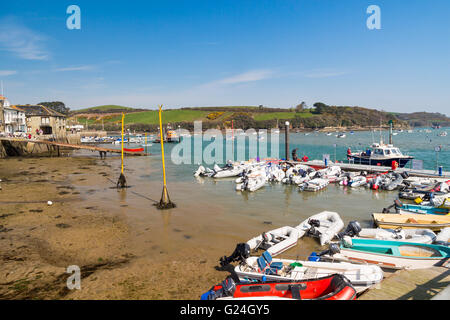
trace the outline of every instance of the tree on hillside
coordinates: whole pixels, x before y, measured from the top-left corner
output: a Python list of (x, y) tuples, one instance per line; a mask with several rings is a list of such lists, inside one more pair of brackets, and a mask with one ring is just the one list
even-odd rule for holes
[(307, 107), (306, 103), (303, 100), (300, 104), (295, 107), (295, 111), (297, 112), (301, 112), (305, 110)]
[(322, 114), (326, 112), (329, 107), (329, 106), (325, 104), (320, 102), (315, 102), (313, 106), (315, 107), (315, 111), (312, 113), (321, 114)]
[(56, 102), (41, 102), (37, 104), (40, 105), (41, 105), (49, 108), (57, 112), (64, 114), (68, 114), (70, 110), (70, 108), (66, 107), (64, 103), (59, 101), (54, 101)]

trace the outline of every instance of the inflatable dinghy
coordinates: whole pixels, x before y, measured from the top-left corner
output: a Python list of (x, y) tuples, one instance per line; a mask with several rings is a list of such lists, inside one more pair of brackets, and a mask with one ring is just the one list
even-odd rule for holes
[(383, 240), (395, 240), (407, 242), (422, 243), (426, 243), (430, 244), (434, 242), (436, 238), (436, 234), (432, 230), (428, 229), (393, 229), (371, 228), (362, 228), (358, 235), (359, 238), (369, 238)]
[(299, 238), (299, 233), (297, 229), (289, 226), (287, 226), (265, 232), (258, 236), (251, 239), (247, 243), (252, 251), (255, 251), (259, 249), (266, 250), (272, 255), (270, 256), (275, 256), (287, 250), (296, 245)]
[(356, 297), (356, 291), (353, 287), (348, 279), (341, 275), (333, 275), (323, 278), (292, 282), (271, 282), (251, 284), (245, 283), (235, 283), (230, 276), (219, 285), (213, 286), (210, 290), (201, 296), (201, 300), (289, 300), (354, 300)]
[(320, 244), (323, 245), (329, 243), (338, 233), (343, 227), (344, 229), (344, 224), (338, 213), (334, 212), (326, 211), (317, 214), (310, 217), (304, 221), (295, 228), (299, 231), (299, 237), (303, 237), (305, 234), (311, 236), (320, 238)]

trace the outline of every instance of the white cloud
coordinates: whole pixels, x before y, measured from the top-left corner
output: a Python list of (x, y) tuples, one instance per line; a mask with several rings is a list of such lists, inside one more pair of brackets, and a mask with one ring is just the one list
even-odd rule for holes
[(91, 70), (95, 67), (89, 65), (86, 65), (82, 66), (72, 67), (58, 68), (53, 71), (58, 72), (77, 71), (82, 71)]
[(342, 71), (331, 71), (319, 70), (317, 71), (313, 71), (309, 73), (305, 74), (305, 77), (310, 78), (327, 78), (339, 76), (343, 75), (348, 74), (348, 72)]
[(0, 70), (0, 76), (7, 76), (17, 74), (17, 71), (11, 70)]
[(30, 60), (48, 60), (50, 56), (47, 50), (44, 48), (43, 43), (47, 38), (35, 32), (19, 22), (14, 18), (9, 17), (1, 20), (0, 23), (0, 50), (8, 51), (23, 59)]
[(264, 70), (255, 70), (246, 72), (230, 77), (225, 78), (214, 82), (214, 83), (225, 84), (232, 84), (249, 82), (258, 81), (270, 78), (273, 76), (273, 71), (266, 69), (262, 69)]

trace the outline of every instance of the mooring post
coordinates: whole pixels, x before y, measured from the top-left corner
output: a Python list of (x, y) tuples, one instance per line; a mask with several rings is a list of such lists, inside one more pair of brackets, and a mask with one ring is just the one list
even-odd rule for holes
[(122, 139), (121, 144), (121, 173), (118, 180), (117, 184), (117, 188), (125, 188), (126, 186), (126, 180), (124, 174), (124, 119), (125, 115), (126, 114), (122, 113), (122, 130), (121, 135)]
[(286, 159), (288, 162), (289, 158), (289, 121), (286, 121), (285, 124), (285, 149)]
[(162, 195), (159, 203), (157, 204), (156, 204), (158, 209), (168, 209), (173, 208), (176, 206), (170, 199), (167, 188), (166, 183), (165, 161), (164, 154), (164, 140), (162, 122), (162, 115), (161, 117), (162, 109), (162, 105), (160, 105), (159, 108), (159, 115), (161, 142), (162, 163), (163, 171), (163, 186)]

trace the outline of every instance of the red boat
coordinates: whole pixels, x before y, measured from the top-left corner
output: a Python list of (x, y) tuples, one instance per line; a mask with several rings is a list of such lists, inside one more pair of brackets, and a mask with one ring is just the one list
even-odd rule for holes
[(139, 148), (131, 149), (125, 148), (122, 150), (129, 152), (143, 152), (144, 150), (144, 148)]
[(212, 287), (211, 290), (203, 294), (201, 300), (234, 299), (284, 299), (307, 300), (352, 300), (356, 299), (356, 291), (349, 281), (345, 276), (339, 274), (335, 274), (330, 276), (302, 281), (288, 282), (269, 282), (253, 283), (249, 284), (245, 283), (236, 283), (229, 277), (219, 285)]

